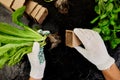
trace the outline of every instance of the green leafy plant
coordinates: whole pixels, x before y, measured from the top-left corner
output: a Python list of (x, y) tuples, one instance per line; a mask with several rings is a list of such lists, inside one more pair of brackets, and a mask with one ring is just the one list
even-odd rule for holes
[(96, 18), (91, 21), (92, 25), (93, 23), (96, 24), (97, 22), (97, 26), (94, 27), (93, 30), (98, 31), (101, 35), (104, 41), (109, 41), (110, 44), (112, 49), (116, 48), (119, 43), (120, 45), (120, 37), (118, 35), (120, 31), (120, 21), (119, 17), (120, 9), (120, 1), (118, 0), (95, 0), (97, 4), (95, 7), (95, 11), (98, 15)]
[(13, 22), (19, 25), (19, 28), (15, 27), (16, 26), (11, 26), (11, 25), (6, 23), (0, 22), (0, 68), (4, 67), (4, 65), (10, 65), (8, 66), (14, 65), (20, 61), (24, 55), (30, 53), (32, 50), (33, 41), (34, 43), (35, 41), (39, 42), (41, 47), (45, 46), (46, 43), (45, 42), (46, 37), (47, 37), (46, 35), (42, 35), (28, 27), (28, 26), (22, 23), (21, 19), (25, 10), (25, 6), (24, 6), (20, 8), (14, 12), (13, 11), (12, 18)]
[(43, 0), (46, 2), (51, 2), (55, 0), (53, 0)]

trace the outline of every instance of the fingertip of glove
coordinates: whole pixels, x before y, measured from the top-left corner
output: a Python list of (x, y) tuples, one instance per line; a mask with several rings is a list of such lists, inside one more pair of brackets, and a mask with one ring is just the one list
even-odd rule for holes
[(34, 42), (34, 45), (40, 44), (38, 42)]
[(39, 46), (39, 43), (38, 42), (34, 42), (33, 45), (33, 46), (37, 46), (35, 47)]
[(74, 28), (73, 32), (76, 34), (80, 33), (83, 29), (81, 28)]
[(78, 28), (74, 28), (73, 32), (75, 32), (79, 30)]
[(40, 46), (38, 42), (34, 42), (33, 45), (32, 51), (35, 52), (33, 51), (39, 50)]

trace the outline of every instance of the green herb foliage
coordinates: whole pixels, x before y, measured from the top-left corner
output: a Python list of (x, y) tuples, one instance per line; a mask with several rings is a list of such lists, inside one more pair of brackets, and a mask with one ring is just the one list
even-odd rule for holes
[(95, 0), (97, 4), (95, 7), (95, 11), (98, 15), (96, 18), (91, 21), (92, 25), (94, 23), (96, 24), (97, 22), (97, 26), (94, 27), (93, 30), (98, 31), (101, 35), (104, 41), (109, 41), (110, 44), (112, 49), (116, 48), (119, 43), (120, 45), (120, 39), (119, 35), (120, 29), (120, 21), (119, 17), (120, 9), (120, 1), (118, 0)]
[(20, 61), (24, 55), (30, 53), (32, 50), (33, 41), (34, 43), (35, 41), (39, 42), (41, 47), (42, 47), (46, 44), (45, 41), (45, 40), (47, 36), (45, 35), (41, 35), (37, 32), (33, 30), (26, 25), (24, 25), (21, 21), (21, 19), (25, 10), (25, 7), (24, 6), (20, 8), (14, 12), (13, 11), (12, 18), (13, 22), (19, 25), (21, 27), (19, 28), (12, 26), (11, 25), (6, 23), (0, 22), (0, 68), (2, 68), (5, 66), (3, 65), (8, 65), (10, 66), (15, 64), (19, 62), (20, 62)]

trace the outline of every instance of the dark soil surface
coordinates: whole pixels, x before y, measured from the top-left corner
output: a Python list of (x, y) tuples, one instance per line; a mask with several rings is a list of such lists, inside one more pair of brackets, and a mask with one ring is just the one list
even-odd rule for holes
[[(93, 26), (90, 22), (96, 15), (94, 11), (95, 2), (94, 1), (96, 0), (70, 0), (70, 6), (69, 13), (64, 15), (65, 14), (60, 14), (56, 8), (54, 6), (54, 2), (48, 3), (47, 3), (42, 0), (33, 0), (44, 6), (48, 8), (49, 14), (43, 24), (38, 26), (42, 26), (42, 29), (51, 31), (51, 33), (56, 33), (57, 31), (60, 36), (62, 41), (62, 42), (55, 48), (51, 50), (49, 49), (49, 45), (47, 44), (44, 51), (47, 64), (46, 62), (46, 67), (43, 80), (104, 80), (104, 79), (100, 71), (97, 70), (95, 66), (88, 61), (74, 49), (65, 46), (65, 30), (68, 29), (72, 30), (77, 27), (82, 28), (92, 28)], [(14, 66), (10, 67), (6, 66), (1, 70), (0, 71), (0, 80), (28, 80), (29, 75), (29, 71), (30, 67), (29, 62), (27, 58), (27, 56), (24, 56), (23, 60), (18, 64)], [(0, 21), (9, 23), (14, 25), (11, 21), (11, 13), (7, 10), (1, 5), (0, 6)], [(25, 23), (30, 25), (31, 27), (34, 23), (34, 21), (32, 25), (31, 22), (33, 21), (26, 19), (25, 18)], [(95, 77), (96, 75), (96, 78), (92, 78)], [(98, 78), (99, 76), (99, 79), (95, 79)]]

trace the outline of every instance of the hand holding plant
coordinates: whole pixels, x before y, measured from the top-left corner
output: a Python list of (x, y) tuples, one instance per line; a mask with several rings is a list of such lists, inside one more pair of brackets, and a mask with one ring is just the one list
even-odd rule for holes
[(40, 44), (40, 48), (41, 47), (45, 46), (46, 42), (45, 41), (47, 37), (47, 35), (44, 35), (40, 34), (37, 32), (33, 30), (26, 25), (24, 25), (21, 21), (21, 17), (22, 17), (25, 10), (25, 6), (22, 7), (14, 12), (13, 11), (12, 18), (13, 22), (19, 25), (19, 28), (12, 26), (9, 24), (1, 22), (0, 25), (0, 68), (4, 67), (4, 65), (14, 65), (20, 61), (24, 55), (30, 53), (32, 51), (32, 47), (34, 42), (38, 42)]

